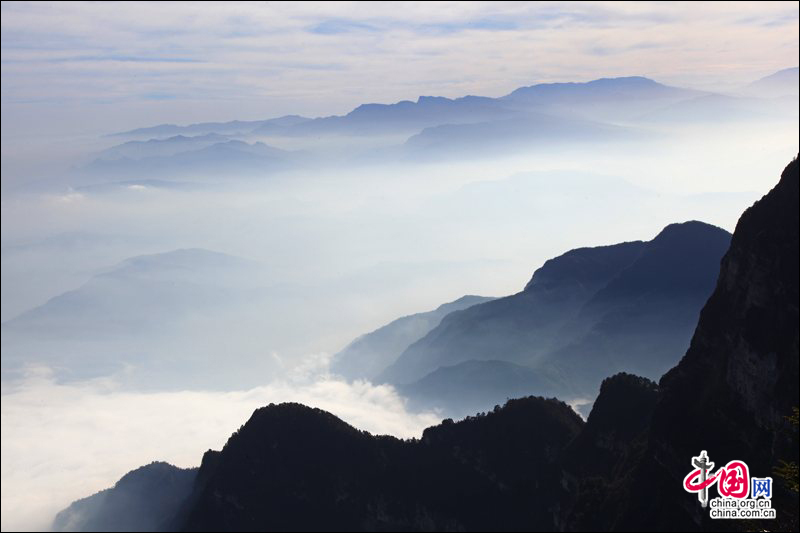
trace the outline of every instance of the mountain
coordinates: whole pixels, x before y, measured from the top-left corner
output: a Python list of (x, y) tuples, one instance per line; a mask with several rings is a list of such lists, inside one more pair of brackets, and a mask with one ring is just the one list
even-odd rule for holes
[(456, 300), (442, 305), (432, 311), (401, 317), (378, 329), (357, 338), (335, 355), (331, 363), (331, 371), (350, 380), (361, 379), (372, 380), (385, 368), (395, 360), (409, 345), (422, 337), (432, 329), (437, 326), (443, 317), (454, 311), (461, 310), (476, 304), (492, 300), (493, 298), (467, 295)]
[(296, 115), (287, 115), (279, 118), (256, 121), (241, 121), (237, 120), (226, 122), (210, 122), (179, 126), (172, 124), (164, 124), (156, 126), (143, 128), (112, 134), (111, 136), (126, 137), (132, 137), (161, 138), (179, 135), (205, 135), (209, 134), (230, 135), (240, 135), (250, 133), (257, 129), (274, 127), (278, 129), (287, 128), (309, 120), (308, 118)]
[(752, 477), (774, 477), (772, 503), (778, 514), (776, 520), (748, 523), (747, 529), (774, 530), (797, 530), (798, 518), (797, 492), (792, 492), (774, 470), (783, 461), (798, 461), (797, 427), (793, 428), (787, 418), (798, 405), (798, 269), (799, 243), (798, 162), (796, 158), (784, 171), (777, 186), (741, 216), (722, 264), (715, 289), (704, 307), (689, 348), (682, 360), (661, 378), (658, 386), (633, 376), (616, 377), (606, 381), (584, 429), (565, 453), (565, 473), (571, 497), (563, 503), (562, 511), (566, 530), (718, 531), (721, 523), (710, 518), (695, 496), (679, 488), (691, 468), (691, 458), (706, 450), (710, 459), (720, 466), (737, 459), (746, 462)]
[[(406, 100), (390, 104), (371, 103), (359, 105), (347, 114), (322, 117), (311, 119), (293, 115), (268, 120), (204, 123), (181, 126), (166, 124), (114, 134), (114, 136), (156, 139), (181, 135), (204, 135), (212, 133), (229, 136), (256, 135), (287, 137), (298, 137), (328, 135), (370, 136), (375, 135), (412, 135), (434, 126), (488, 123), (497, 124), (495, 128), (503, 130), (503, 123), (515, 130), (524, 130), (523, 122), (545, 123), (539, 114), (555, 117), (615, 122), (635, 117), (669, 103), (702, 95), (707, 93), (664, 85), (647, 78), (635, 76), (616, 78), (604, 78), (584, 83), (545, 83), (520, 88), (501, 98), (469, 95), (456, 98), (436, 96), (419, 96), (416, 101)], [(528, 137), (539, 135), (540, 128), (533, 127), (525, 133)], [(502, 122), (509, 119), (521, 119), (519, 124)]]
[(652, 133), (632, 130), (628, 128), (577, 118), (525, 111), (513, 117), (500, 120), (438, 125), (425, 128), (419, 133), (410, 137), (404, 145), (406, 156), (415, 158), (426, 155), (454, 155), (469, 157), (492, 155), (524, 149), (529, 153), (536, 153), (538, 149), (545, 151), (557, 144), (609, 143), (621, 141), (643, 140), (652, 137)]
[(138, 159), (146, 157), (165, 156), (174, 155), (181, 152), (196, 150), (215, 144), (228, 141), (227, 137), (214, 133), (210, 133), (202, 136), (187, 136), (179, 135), (161, 139), (150, 139), (146, 141), (130, 141), (105, 149), (97, 155), (99, 160), (111, 160), (123, 158)]
[(344, 116), (332, 116), (319, 118), (293, 126), (289, 131), (289, 135), (296, 136), (317, 135), (321, 134), (338, 135), (413, 134), (427, 127), (443, 124), (458, 124), (510, 118), (516, 115), (516, 111), (496, 99), (485, 97), (469, 96), (453, 99), (442, 97), (420, 96), (415, 103), (407, 100), (392, 104), (362, 104)]
[(433, 407), (440, 409), (449, 416), (461, 418), (474, 413), (487, 410), (496, 405), (502, 405), (511, 398), (528, 396), (534, 393), (544, 395), (552, 395), (554, 388), (547, 379), (543, 379), (539, 370), (500, 360), (470, 360), (451, 366), (441, 367), (411, 384), (398, 386), (398, 391), (407, 398), (408, 409), (420, 411)]
[[(402, 441), (391, 437), (375, 437), (355, 429), (328, 413), (295, 404), (274, 405), (258, 410), (219, 452), (206, 452), (193, 493), (176, 520), (182, 530), (340, 530), (359, 531), (382, 530), (422, 530), (551, 529), (556, 526), (551, 508), (559, 499), (557, 458), (559, 453), (577, 434), (584, 422), (563, 403), (537, 397), (511, 401), (500, 410), (456, 423), (449, 421), (425, 430), (421, 440)], [(542, 504), (531, 506), (533, 500)]]
[(751, 83), (742, 89), (742, 93), (754, 96), (767, 97), (793, 96), (796, 98), (800, 92), (800, 68), (794, 67), (781, 70)]
[(52, 531), (157, 531), (164, 530), (174, 515), (176, 508), (190, 495), (198, 468), (182, 469), (163, 462), (155, 462), (127, 473), (111, 488), (75, 502), (57, 514), (52, 527)]
[[(420, 441), (371, 436), (353, 428), (329, 413), (295, 404), (271, 405), (256, 411), (219, 452), (206, 452), (190, 495), (181, 505), (173, 504), (170, 528), (180, 530), (493, 530), (638, 531), (797, 530), (798, 499), (773, 469), (782, 460), (798, 462), (797, 431), (786, 418), (799, 403), (798, 299), (800, 175), (796, 158), (785, 170), (778, 185), (742, 215), (720, 267), (716, 286), (702, 311), (691, 345), (682, 360), (656, 383), (624, 372), (605, 379), (586, 424), (562, 401), (532, 397), (512, 400), (488, 413), (426, 429)], [(747, 462), (752, 476), (774, 476), (772, 500), (777, 520), (734, 523), (711, 520), (693, 495), (683, 490), (683, 479), (691, 469), (691, 458), (704, 449), (720, 465), (735, 459)]]
[[(182, 364), (190, 364), (199, 371), (206, 364), (212, 365), (220, 350), (231, 350), (231, 357), (246, 359), (257, 349), (252, 343), (251, 318), (247, 318), (263, 300), (269, 279), (259, 263), (221, 253), (194, 248), (133, 257), (96, 274), (79, 287), (56, 296), (44, 303), (2, 324), (3, 371), (13, 370), (32, 363), (47, 364), (69, 376), (82, 378), (115, 372), (127, 362), (141, 367), (142, 372), (152, 372), (146, 383), (167, 383), (196, 378), (179, 369)], [(217, 372), (212, 381), (220, 387), (226, 372)], [(266, 358), (257, 357), (252, 364), (267, 364)], [(235, 364), (228, 371), (235, 374)]]
[(674, 366), (688, 346), (701, 309), (713, 289), (719, 268), (719, 263), (730, 242), (730, 234), (723, 230), (700, 222), (669, 225), (646, 245), (639, 257), (586, 302), (577, 316), (562, 329), (560, 337), (573, 337), (553, 351), (545, 364), (559, 376), (568, 376), (567, 387), (578, 395), (588, 395), (597, 389), (604, 375), (624, 371), (655, 379)]
[[(177, 151), (168, 155), (155, 155), (133, 159), (127, 156), (119, 157), (113, 159), (97, 158), (81, 170), (90, 177), (102, 177), (104, 181), (135, 178), (148, 179), (159, 177), (228, 179), (238, 176), (259, 176), (290, 168), (294, 153), (278, 149), (259, 142), (249, 144), (239, 140), (229, 140), (222, 142), (207, 143), (175, 140), (166, 141), (147, 141), (155, 146), (164, 147), (164, 152), (171, 148)], [(191, 148), (181, 152), (180, 146)], [(141, 146), (137, 146), (138, 152), (142, 154)]]
[(635, 259), (645, 244), (638, 241), (605, 247), (575, 249), (548, 261), (534, 273), (533, 278), (522, 292), (448, 315), (441, 323), (424, 337), (409, 347), (394, 364), (386, 369), (379, 379), (396, 384), (409, 384), (441, 366), (449, 366), (466, 360), (499, 359), (521, 363), (545, 352), (560, 324), (579, 310), (581, 305)]
[[(761, 477), (771, 475), (781, 459), (798, 462), (797, 437), (786, 418), (800, 403), (798, 388), (798, 270), (800, 266), (800, 196), (798, 162), (796, 158), (785, 169), (777, 186), (744, 213), (737, 224), (729, 249), (722, 262), (716, 288), (703, 309), (689, 349), (678, 365), (663, 376), (660, 382), (661, 398), (654, 412), (645, 450), (630, 483), (632, 495), (645, 484), (651, 490), (648, 499), (639, 495), (621, 515), (620, 524), (633, 528), (643, 525), (651, 528), (670, 529), (683, 523), (710, 528), (714, 526), (705, 514), (700, 518), (696, 496), (669, 491), (689, 472), (689, 458), (704, 448), (718, 464), (736, 459), (746, 461), (752, 474)], [(776, 480), (775, 508), (794, 514), (792, 530), (797, 528), (797, 493), (791, 494)]]
[(545, 83), (519, 88), (500, 99), (507, 104), (519, 109), (543, 111), (564, 116), (575, 116), (596, 120), (625, 121), (667, 104), (700, 96), (708, 93), (663, 85), (651, 79), (639, 76), (603, 78), (584, 83)]
[(146, 323), (163, 324), (180, 311), (203, 305), (225, 297), (228, 289), (235, 290), (242, 276), (258, 273), (258, 267), (256, 263), (225, 254), (202, 249), (181, 249), (168, 252), (134, 257), (94, 276), (81, 287), (53, 298), (44, 304), (2, 324), (5, 331), (35, 330), (57, 339), (62, 332), (77, 335), (98, 330), (107, 334), (123, 332)]
[[(572, 399), (593, 397), (603, 378), (609, 373), (631, 371), (655, 379), (675, 364), (688, 345), (701, 307), (713, 289), (721, 258), (728, 246), (730, 235), (722, 229), (699, 222), (669, 225), (650, 242), (634, 242), (602, 247), (577, 249), (546, 262), (535, 274), (522, 292), (449, 315), (423, 338), (413, 344), (379, 376), (379, 380), (398, 385), (409, 385), (441, 367), (451, 367), (465, 361), (500, 360), (536, 370), (537, 378), (531, 381), (528, 393), (553, 394)], [(472, 394), (470, 385), (461, 387), (466, 398)], [(442, 397), (440, 404), (452, 404), (452, 400)], [(490, 387), (501, 391), (502, 381)]]

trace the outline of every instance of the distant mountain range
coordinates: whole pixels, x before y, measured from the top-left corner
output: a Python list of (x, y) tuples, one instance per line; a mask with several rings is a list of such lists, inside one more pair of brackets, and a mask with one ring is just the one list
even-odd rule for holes
[(228, 140), (216, 134), (209, 134), (199, 137), (189, 137), (177, 136), (162, 140), (152, 140), (132, 145), (133, 141), (107, 149), (98, 158), (82, 169), (84, 173), (109, 179), (138, 178), (151, 181), (155, 178), (164, 178), (219, 179), (260, 176), (289, 168), (293, 164), (298, 164), (296, 154), (269, 146), (261, 142), (249, 143), (239, 140)]
[[(425, 407), (438, 407), (455, 416), (467, 413), (457, 390), (471, 410), (477, 405), (468, 401), (481, 396), (493, 402), (482, 406), (487, 409), (524, 389), (527, 394), (557, 395), (563, 398), (593, 398), (602, 379), (609, 373), (630, 371), (655, 379), (676, 363), (688, 346), (700, 309), (712, 290), (721, 259), (730, 242), (730, 234), (719, 228), (698, 222), (669, 225), (651, 241), (573, 250), (548, 261), (536, 271), (522, 292), (446, 315), (439, 325), (411, 345), (377, 377), (377, 381), (399, 385), (402, 391), (427, 392), (414, 400), (419, 403), (423, 397), (431, 401)], [(475, 372), (479, 360), (488, 372)], [(504, 394), (504, 383), (515, 384)]]
[[(795, 530), (798, 519), (797, 493), (789, 487), (797, 481), (774, 470), (783, 461), (798, 461), (797, 429), (786, 419), (798, 405), (798, 259), (800, 255), (800, 177), (797, 158), (785, 169), (777, 186), (742, 215), (720, 267), (715, 289), (703, 309), (686, 355), (658, 383), (623, 372), (605, 380), (586, 423), (562, 401), (534, 397), (512, 400), (488, 413), (426, 429), (420, 440), (404, 441), (358, 431), (329, 413), (295, 404), (272, 405), (257, 410), (220, 451), (206, 452), (188, 498), (173, 506), (166, 530), (337, 530), (360, 531), (391, 530), (535, 530), (716, 531), (721, 527), (682, 485), (693, 457), (706, 449), (713, 462), (746, 461), (752, 476), (773, 476), (772, 501), (778, 517), (751, 529)], [(663, 253), (691, 227), (677, 227), (648, 243), (630, 244), (622, 248), (641, 249), (637, 259), (656, 264), (667, 279), (655, 292), (672, 292), (674, 281), (686, 281), (686, 292), (705, 281), (675, 266), (702, 251), (703, 238), (696, 240), (688, 255), (674, 256), (665, 264)], [(594, 271), (616, 271), (618, 250), (610, 247), (600, 255), (572, 254), (569, 271), (547, 268), (527, 289), (558, 291), (564, 281)], [(597, 298), (597, 304), (620, 301), (638, 293), (644, 280), (635, 260), (628, 276), (621, 277)], [(99, 500), (77, 524), (110, 514), (99, 499)], [(124, 516), (118, 524), (103, 523), (110, 531), (129, 527)], [(139, 510), (148, 499), (136, 495), (131, 508)], [(454, 317), (494, 303), (502, 299), (455, 312)], [(584, 258), (598, 262), (602, 269), (586, 269)], [(151, 515), (162, 517), (170, 514), (160, 506)]]
[[(152, 374), (146, 381), (151, 384), (166, 379), (181, 380), (174, 368), (190, 363), (199, 367), (211, 360), (209, 352), (218, 355), (223, 348), (236, 350), (232, 357), (250, 357), (254, 348), (235, 333), (243, 324), (240, 316), (252, 313), (265, 296), (269, 282), (261, 265), (256, 262), (221, 253), (194, 248), (133, 257), (95, 275), (79, 287), (56, 296), (44, 303), (2, 324), (3, 371), (16, 370), (34, 360), (62, 371), (61, 377), (83, 378), (117, 372), (127, 361), (135, 361)], [(212, 380), (221, 384), (225, 381), (219, 372)], [(257, 358), (264, 364), (269, 363), (265, 358)]]
[(288, 115), (278, 118), (256, 121), (247, 121), (211, 122), (194, 124), (183, 126), (168, 124), (136, 129), (112, 134), (112, 136), (123, 137), (136, 137), (159, 138), (181, 135), (196, 136), (201, 136), (213, 133), (223, 135), (239, 135), (252, 132), (261, 128), (267, 128), (274, 127), (279, 129), (293, 126), (312, 119), (296, 115)]
[[(266, 120), (198, 123), (184, 126), (166, 124), (113, 134), (109, 137), (132, 139), (102, 151), (94, 161), (77, 171), (82, 185), (140, 179), (227, 180), (240, 177), (264, 177), (296, 168), (329, 168), (344, 161), (353, 164), (479, 158), (523, 152), (527, 154), (545, 153), (560, 145), (607, 145), (658, 141), (665, 133), (658, 130), (681, 124), (790, 120), (797, 115), (797, 68), (783, 71), (753, 83), (732, 96), (669, 86), (641, 76), (603, 78), (583, 83), (546, 83), (519, 88), (499, 98), (468, 95), (458, 98), (424, 96), (391, 104), (361, 104), (345, 115), (310, 118), (292, 115)], [(361, 147), (365, 138), (386, 138), (382, 146)], [(338, 144), (334, 151), (319, 148), (321, 138)], [(276, 147), (301, 145), (301, 152), (287, 151)]]
[(800, 92), (800, 67), (786, 68), (749, 84), (743, 88), (742, 92), (753, 96), (772, 97), (792, 96), (797, 97)]

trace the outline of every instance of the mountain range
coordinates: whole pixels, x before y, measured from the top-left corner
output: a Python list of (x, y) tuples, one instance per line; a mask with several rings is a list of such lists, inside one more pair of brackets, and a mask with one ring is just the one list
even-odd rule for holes
[[(406, 441), (363, 433), (328, 413), (296, 404), (271, 405), (257, 410), (220, 450), (206, 452), (189, 495), (168, 513), (162, 508), (152, 514), (172, 517), (163, 522), (165, 530), (415, 530), (619, 530), (636, 531), (713, 530), (737, 526), (712, 520), (694, 495), (683, 490), (683, 479), (692, 468), (691, 458), (704, 450), (719, 464), (734, 460), (746, 461), (753, 476), (773, 476), (772, 501), (777, 520), (747, 525), (749, 529), (797, 530), (798, 518), (796, 467), (798, 459), (797, 429), (788, 418), (798, 403), (798, 275), (800, 251), (800, 175), (796, 158), (785, 169), (777, 186), (742, 215), (720, 265), (714, 289), (703, 308), (686, 355), (656, 383), (624, 372), (605, 379), (586, 423), (562, 401), (535, 397), (511, 400), (488, 413), (428, 428), (419, 440)], [(642, 278), (632, 274), (613, 291), (602, 291), (598, 303), (618, 300), (621, 294), (636, 294)], [(107, 510), (99, 499), (76, 523), (86, 523)], [(682, 279), (688, 274), (673, 271), (675, 264), (689, 257), (676, 257), (662, 266), (670, 278)], [(795, 463), (794, 479), (774, 470), (783, 461)], [(658, 261), (660, 250), (653, 250), (649, 260)], [(605, 261), (611, 271), (617, 263)]]
[[(720, 261), (729, 244), (730, 234), (719, 228), (695, 221), (668, 226), (649, 242), (638, 241), (600, 247), (575, 249), (548, 261), (536, 271), (522, 292), (448, 314), (438, 325), (407, 348), (374, 379), (399, 386), (418, 404), (427, 398), (426, 408), (442, 408), (447, 415), (463, 416), (478, 407), (471, 399), (483, 397), (490, 402), (479, 407), (487, 409), (524, 390), (527, 394), (556, 395), (564, 399), (590, 401), (608, 372), (632, 371), (655, 380), (677, 362), (688, 346), (700, 310), (713, 288)], [(519, 383), (505, 393), (504, 386), (510, 382)]]
[[(80, 286), (51, 298), (46, 302), (2, 323), (3, 371), (12, 373), (34, 362), (58, 369), (62, 378), (83, 378), (116, 372), (125, 367), (140, 369), (148, 375), (142, 378), (145, 383), (155, 384), (182, 376), (188, 380), (197, 379), (175, 369), (191, 361), (195, 368), (213, 364), (212, 353), (231, 348), (233, 357), (248, 357), (255, 348), (240, 331), (252, 331), (250, 321), (268, 292), (269, 279), (262, 265), (251, 260), (198, 248), (190, 248), (133, 257), (98, 272)], [(216, 372), (212, 382), (224, 383), (224, 372)], [(268, 358), (256, 357), (254, 361), (268, 365)]]
[[(230, 179), (234, 177), (268, 176), (298, 168), (329, 168), (344, 162), (350, 165), (473, 158), (513, 154), (524, 148), (526, 153), (545, 154), (560, 145), (608, 146), (612, 144), (658, 142), (676, 125), (741, 121), (788, 121), (797, 115), (796, 68), (785, 70), (752, 83), (733, 96), (670, 86), (639, 76), (600, 79), (581, 83), (544, 83), (519, 88), (500, 98), (470, 95), (457, 98), (430, 96), (390, 104), (364, 103), (346, 114), (313, 118), (290, 115), (267, 120), (202, 123), (181, 126), (166, 124), (109, 135), (109, 139), (126, 138), (128, 142), (106, 148), (90, 163), (78, 169), (74, 178), (79, 185), (135, 179), (174, 178), (194, 180)], [(365, 148), (364, 139), (386, 139)], [(336, 149), (323, 148), (326, 144), (335, 143)]]

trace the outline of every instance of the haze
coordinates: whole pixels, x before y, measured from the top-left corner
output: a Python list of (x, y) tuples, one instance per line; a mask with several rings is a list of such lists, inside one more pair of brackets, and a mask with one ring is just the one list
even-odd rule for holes
[[(556, 3), (132, 3), (2, 2), (2, 469), (2, 530), (48, 528), (54, 513), (75, 499), (112, 485), (124, 472), (155, 459), (190, 467), (205, 449), (219, 446), (256, 406), (293, 399), (329, 410), (362, 429), (412, 438), (448, 413), (416, 409), (389, 385), (347, 380), (330, 371), (329, 360), (353, 339), (405, 315), (431, 310), (465, 295), (503, 296), (519, 292), (542, 262), (574, 248), (651, 239), (670, 223), (700, 220), (732, 232), (741, 213), (771, 188), (783, 167), (798, 151), (798, 3)], [(532, 87), (557, 82), (586, 84)]]

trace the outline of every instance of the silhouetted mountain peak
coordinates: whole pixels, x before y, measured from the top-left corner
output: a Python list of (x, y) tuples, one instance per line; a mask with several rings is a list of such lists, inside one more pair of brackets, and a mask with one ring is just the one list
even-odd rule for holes
[(622, 372), (603, 380), (598, 397), (587, 420), (587, 430), (595, 431), (613, 427), (617, 431), (624, 430), (631, 438), (643, 430), (656, 401), (658, 392), (658, 386), (654, 381), (632, 374)]
[(425, 429), (421, 441), (429, 445), (446, 443), (451, 444), (473, 445), (478, 444), (470, 439), (470, 435), (482, 434), (481, 441), (501, 441), (512, 436), (516, 432), (518, 438), (530, 431), (539, 436), (530, 435), (544, 442), (554, 438), (562, 438), (569, 433), (577, 434), (584, 423), (578, 414), (564, 402), (554, 398), (544, 398), (537, 395), (508, 400), (502, 407), (496, 407), (493, 411), (468, 417), (456, 423), (451, 420), (445, 420), (442, 424)]
[(681, 223), (673, 223), (668, 225), (650, 242), (654, 244), (659, 244), (668, 242), (700, 240), (713, 235), (730, 237), (730, 233), (719, 227), (701, 221), (693, 220)]
[(354, 435), (361, 435), (359, 431), (329, 412), (316, 408), (309, 407), (299, 403), (287, 402), (288, 403), (272, 404), (255, 410), (248, 421), (230, 438), (224, 449), (230, 446), (236, 446), (238, 442), (254, 439), (262, 444), (267, 445), (281, 441), (300, 439), (311, 437), (304, 432), (310, 431), (322, 435), (329, 433), (340, 433)]
[(649, 78), (641, 76), (625, 76), (627, 77), (600, 78), (586, 83), (587, 85), (604, 86), (648, 87), (663, 86), (663, 85)]

